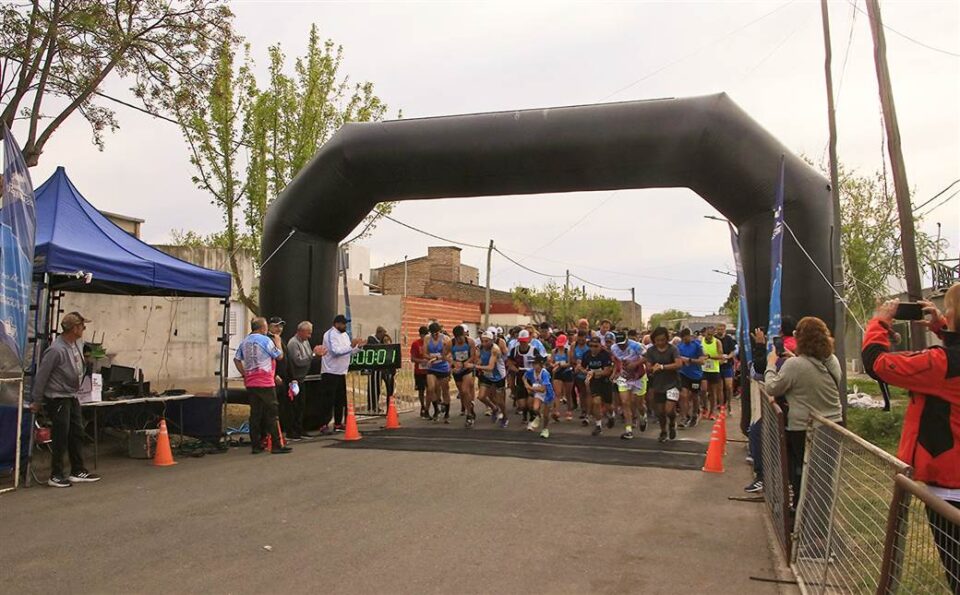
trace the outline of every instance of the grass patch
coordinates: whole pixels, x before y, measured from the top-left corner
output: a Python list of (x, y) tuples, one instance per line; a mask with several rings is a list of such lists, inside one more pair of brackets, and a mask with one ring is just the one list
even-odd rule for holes
[(906, 404), (904, 401), (896, 400), (892, 404), (889, 412), (878, 409), (860, 409), (848, 408), (847, 413), (847, 428), (861, 437), (895, 456), (901, 433)]

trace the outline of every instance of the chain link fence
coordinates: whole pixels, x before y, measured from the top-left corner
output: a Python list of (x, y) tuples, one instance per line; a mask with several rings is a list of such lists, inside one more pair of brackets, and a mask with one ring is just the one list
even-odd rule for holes
[(791, 499), (787, 469), (787, 454), (785, 438), (785, 417), (780, 407), (769, 399), (765, 393), (761, 393), (761, 434), (762, 477), (764, 490), (764, 501), (771, 518), (776, 536), (780, 544), (785, 560), (790, 560), (793, 521), (791, 507)]

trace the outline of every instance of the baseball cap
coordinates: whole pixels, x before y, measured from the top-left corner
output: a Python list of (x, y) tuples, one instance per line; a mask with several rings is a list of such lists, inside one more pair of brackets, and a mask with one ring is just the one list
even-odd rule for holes
[(88, 319), (82, 316), (79, 312), (74, 311), (65, 315), (61, 320), (60, 325), (63, 331), (68, 331), (81, 324), (85, 324), (87, 322), (92, 322), (92, 319)]
[(339, 314), (334, 317), (333, 322), (334, 323), (341, 323), (345, 324), (350, 321), (342, 314)]
[(499, 326), (495, 328), (497, 335), (502, 335), (503, 333), (503, 328)]
[(529, 331), (525, 330), (521, 330), (518, 335), (518, 340), (521, 342), (529, 342), (530, 340), (530, 335)]
[(621, 332), (617, 332), (614, 334), (616, 343), (620, 344), (622, 343), (626, 343), (627, 341), (627, 336), (625, 333)]
[(493, 335), (488, 331), (483, 333), (482, 332), (481, 339), (486, 339), (493, 340)]
[(285, 325), (286, 324), (284, 320), (280, 317), (278, 316), (274, 316), (269, 319), (269, 324), (281, 325)]
[(560, 334), (556, 339), (556, 346), (559, 347), (564, 347), (567, 343), (568, 339), (566, 335), (562, 334)]

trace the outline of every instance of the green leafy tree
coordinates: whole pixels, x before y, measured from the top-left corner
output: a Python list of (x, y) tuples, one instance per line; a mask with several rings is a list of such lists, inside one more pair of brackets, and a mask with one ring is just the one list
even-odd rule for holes
[(719, 309), (719, 314), (725, 314), (732, 318), (738, 317), (740, 298), (739, 295), (739, 288), (738, 283), (733, 283), (726, 299)]
[(682, 319), (689, 318), (691, 314), (685, 311), (674, 309), (669, 309), (659, 313), (652, 314), (649, 319), (648, 325), (651, 329), (662, 326), (675, 331), (680, 330), (680, 324)]
[(215, 65), (210, 56), (230, 34), (232, 14), (220, 0), (184, 0), (180, 2), (161, 2), (154, 0), (33, 0), (4, 3), (0, 10), (0, 118), (12, 129), (16, 119), (25, 121), (27, 134), (22, 146), (25, 159), (29, 166), (37, 165), (46, 144), (68, 118), (78, 113), (90, 124), (95, 146), (104, 147), (104, 132), (118, 129), (114, 112), (99, 91), (103, 83), (111, 74), (133, 80), (134, 102), (154, 113), (171, 114), (169, 88), (180, 87), (202, 93)]
[(546, 322), (565, 328), (571, 328), (579, 318), (586, 318), (593, 324), (602, 319), (608, 319), (616, 325), (622, 318), (622, 307), (616, 300), (597, 295), (589, 296), (580, 288), (567, 288), (551, 281), (541, 288), (515, 287), (512, 291), (514, 302), (525, 307), (530, 313), (535, 323)]
[[(904, 277), (903, 261), (900, 240), (899, 216), (893, 189), (887, 184), (882, 171), (870, 176), (859, 175), (841, 166), (839, 172), (841, 211), (841, 237), (846, 299), (849, 307), (848, 317), (863, 321), (871, 316), (877, 303), (898, 291), (890, 287), (890, 280)], [(922, 271), (927, 271), (938, 252), (936, 239), (919, 230), (921, 218), (917, 218), (916, 246)], [(947, 246), (944, 239), (940, 246), (940, 252)]]
[[(230, 266), (241, 300), (252, 311), (259, 312), (255, 287), (246, 292), (239, 275), (236, 251), (240, 248), (259, 249), (267, 208), (326, 141), (345, 123), (381, 120), (388, 107), (374, 94), (372, 82), (353, 84), (340, 73), (343, 51), (330, 40), (321, 41), (315, 24), (311, 28), (306, 54), (294, 60), (293, 75), (286, 72), (286, 58), (279, 45), (269, 48), (268, 82), (261, 88), (252, 74), (253, 66), (247, 46), (243, 65), (234, 66), (235, 45), (225, 45), (221, 48), (212, 92), (206, 95), (177, 97), (178, 117), (196, 172), (194, 182), (211, 196), (211, 201), (223, 212), (225, 230), (207, 236), (181, 231), (172, 232), (173, 240), (198, 242), (204, 245), (224, 247), (230, 255)], [(381, 217), (391, 211), (395, 203), (379, 203), (363, 223), (362, 231), (355, 239), (369, 235)]]

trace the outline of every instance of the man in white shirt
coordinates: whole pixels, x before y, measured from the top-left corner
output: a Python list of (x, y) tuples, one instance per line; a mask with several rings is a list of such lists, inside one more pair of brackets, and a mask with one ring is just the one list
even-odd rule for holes
[(359, 350), (363, 340), (359, 339), (351, 340), (346, 331), (347, 318), (339, 313), (333, 320), (333, 326), (324, 333), (322, 343), (325, 352), (321, 360), (321, 430), (321, 434), (330, 434), (329, 424), (332, 416), (334, 423), (334, 431), (343, 432), (344, 413), (346, 408), (346, 386), (345, 379), (349, 366), (351, 355)]

